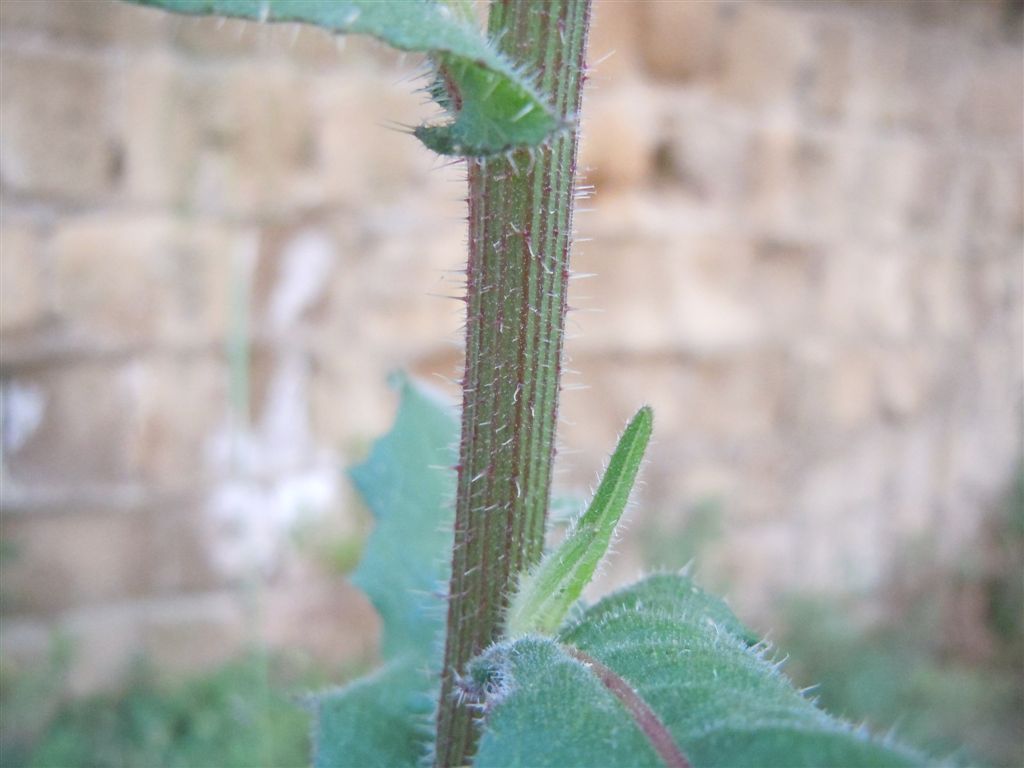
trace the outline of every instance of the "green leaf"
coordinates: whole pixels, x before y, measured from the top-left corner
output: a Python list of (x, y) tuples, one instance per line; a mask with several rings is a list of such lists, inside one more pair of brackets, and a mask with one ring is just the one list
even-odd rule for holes
[(653, 415), (649, 406), (640, 409), (626, 428), (609, 462), (606, 472), (588, 509), (572, 526), (563, 542), (522, 579), (511, 601), (506, 618), (506, 636), (513, 638), (530, 633), (552, 634), (562, 622), (572, 604), (579, 598), (607, 550), (614, 530), (625, 508), (652, 431)]
[(590, 765), (655, 766), (669, 765), (782, 767), (819, 766), (924, 766), (925, 758), (903, 747), (873, 739), (865, 732), (822, 712), (784, 677), (722, 601), (705, 594), (683, 575), (654, 576), (603, 600), (563, 627), (555, 639), (529, 636), (494, 646), (472, 663), (468, 686), (484, 713), (484, 728), (474, 766), (558, 766), (562, 768)]
[(435, 702), (421, 694), (418, 683), (421, 679), (412, 660), (402, 658), (338, 691), (319, 695), (314, 701), (313, 768), (391, 768), (395, 766), (417, 766), (424, 755), (429, 738), (429, 715)]
[(382, 653), (386, 660), (407, 654), (430, 658), (445, 622), (445, 603), (439, 596), (446, 589), (450, 564), (456, 453), (458, 426), (454, 409), (430, 389), (403, 376), (398, 379), (401, 401), (393, 428), (375, 443), (366, 461), (350, 469), (350, 477), (374, 516), (375, 526), (367, 542), (364, 556), (351, 580), (367, 594), (383, 620)]
[(416, 766), (431, 744), (430, 716), (434, 709), (446, 603), (440, 596), (446, 586), (451, 545), (454, 448), (459, 430), (452, 407), (426, 387), (403, 376), (396, 379), (402, 400), (392, 429), (375, 443), (366, 461), (350, 470), (351, 477), (375, 518), (375, 527), (367, 542), (364, 557), (352, 578), (367, 594), (383, 620), (381, 648), (386, 665), (371, 676), (315, 699), (314, 761), (316, 768)]
[[(495, 154), (519, 147), (535, 147), (541, 145), (561, 126), (555, 119), (550, 109), (533, 89), (525, 75), (507, 67), (484, 68), (462, 57), (443, 55), (438, 58), (449, 91), (435, 90), (435, 99), (456, 115), (454, 121), (442, 125), (417, 127), (414, 133), (427, 147), (442, 155), (460, 155), (483, 156)], [(453, 107), (452, 89), (457, 93), (458, 108)]]
[(136, 3), (185, 14), (227, 16), (267, 22), (301, 22), (315, 25), (335, 33), (367, 34), (398, 49), (429, 54), (438, 68), (439, 99), (454, 117), (445, 124), (419, 127), (414, 132), (428, 147), (444, 155), (488, 156), (520, 147), (537, 147), (549, 139), (562, 125), (526, 74), (516, 69), (484, 36), (471, 15), (462, 5), (423, 0), (129, 0)]

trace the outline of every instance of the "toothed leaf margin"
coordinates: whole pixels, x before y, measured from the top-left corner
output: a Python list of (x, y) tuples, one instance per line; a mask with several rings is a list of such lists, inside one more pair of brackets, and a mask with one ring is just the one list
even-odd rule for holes
[(449, 110), (451, 119), (443, 124), (421, 126), (413, 132), (426, 146), (440, 154), (477, 157), (496, 155), (518, 148), (538, 147), (548, 141), (555, 132), (565, 127), (536, 89), (529, 74), (519, 70), (487, 40), (470, 13), (461, 12), (460, 7), (430, 0), (212, 0), (128, 0), (136, 4), (188, 15), (214, 15), (260, 21), (309, 23), (337, 34), (367, 34), (400, 50), (427, 53), (437, 68), (438, 101)]

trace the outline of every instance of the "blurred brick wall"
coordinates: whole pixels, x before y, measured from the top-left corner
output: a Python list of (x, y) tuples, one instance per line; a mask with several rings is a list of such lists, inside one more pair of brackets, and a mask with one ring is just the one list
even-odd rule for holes
[[(339, 472), (390, 420), (395, 401), (384, 380), (396, 368), (455, 376), (461, 305), (443, 299), (463, 258), (462, 169), (435, 160), (410, 137), (381, 125), (414, 124), (433, 113), (406, 80), (419, 66), (362, 41), (336, 42), (313, 30), (182, 18), (97, 0), (0, 2), (2, 237), (2, 535), (11, 552), (3, 561), (1, 652), (14, 664), (41, 658), (55, 630), (75, 641), (70, 689), (87, 691), (116, 682), (139, 651), (171, 669), (215, 663), (258, 635), (270, 644), (337, 660), (372, 654), (372, 611), (326, 564), (367, 526)], [(872, 590), (913, 543), (952, 563), (970, 555), (973, 533), (1014, 469), (1020, 451), (1022, 291), (1022, 47), (1014, 4), (979, 2), (603, 2), (596, 9), (590, 57), (599, 61), (586, 100), (584, 162), (597, 192), (580, 218), (576, 268), (597, 275), (574, 286), (571, 316), (573, 376), (563, 402), (563, 479), (568, 486), (590, 482), (628, 414), (644, 400), (657, 410), (656, 440), (632, 526), (605, 581), (631, 577), (647, 557), (666, 563), (701, 503), (716, 503), (722, 534), (701, 557), (708, 577), (730, 585), (733, 601), (754, 616), (787, 589)]]

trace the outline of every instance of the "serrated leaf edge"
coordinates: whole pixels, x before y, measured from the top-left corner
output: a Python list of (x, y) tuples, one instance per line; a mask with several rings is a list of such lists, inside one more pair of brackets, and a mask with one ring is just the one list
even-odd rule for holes
[(397, 32), (381, 28), (366, 28), (359, 25), (361, 11), (356, 4), (343, 16), (338, 9), (330, 9), (336, 14), (330, 24), (318, 22), (308, 10), (309, 3), (286, 4), (276, 0), (249, 2), (242, 0), (127, 0), (135, 4), (181, 14), (223, 16), (267, 23), (297, 23), (315, 26), (335, 34), (365, 34), (399, 50), (427, 54), (439, 72), (448, 64), (459, 63), (460, 67), (447, 67), (453, 71), (465, 66), (467, 72), (479, 69), (506, 80), (523, 100), (525, 112), (539, 110), (545, 119), (544, 135), (540, 140), (488, 146), (468, 142), (465, 137), (458, 138), (454, 135), (462, 125), (460, 121), (461, 110), (452, 105), (448, 99), (436, 99), (450, 114), (451, 120), (417, 127), (412, 133), (429, 148), (440, 154), (473, 157), (484, 157), (500, 155), (520, 147), (529, 148), (542, 146), (572, 123), (557, 118), (547, 100), (540, 95), (532, 75), (516, 65), (480, 32), (465, 3), (442, 2), (422, 3), (436, 8), (440, 16), (446, 17), (446, 23), (461, 29), (473, 43), (461, 47), (435, 38), (429, 43), (412, 41)]

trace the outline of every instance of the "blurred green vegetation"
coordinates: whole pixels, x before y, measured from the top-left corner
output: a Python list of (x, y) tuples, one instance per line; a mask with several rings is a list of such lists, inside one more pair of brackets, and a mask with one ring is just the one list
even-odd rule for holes
[(309, 715), (302, 706), (302, 696), (327, 684), (323, 675), (297, 665), (253, 654), (207, 674), (171, 683), (161, 679), (146, 665), (140, 663), (126, 688), (117, 695), (95, 696), (72, 701), (53, 701), (52, 695), (62, 676), (67, 650), (60, 648), (47, 668), (15, 677), (6, 672), (1, 680), (0, 695), (5, 722), (0, 749), (0, 765), (9, 768), (24, 766), (35, 768), (196, 768), (200, 767), (235, 768), (304, 768), (309, 765)]
[(1024, 766), (1024, 473), (1003, 508), (990, 519), (982, 552), (955, 572), (913, 563), (893, 580), (881, 615), (868, 622), (855, 622), (853, 606), (832, 600), (803, 598), (790, 601), (778, 646), (791, 656), (785, 669), (802, 685), (818, 684), (813, 693), (826, 709), (856, 721), (867, 721), (874, 730), (893, 727), (896, 737), (961, 765)]

